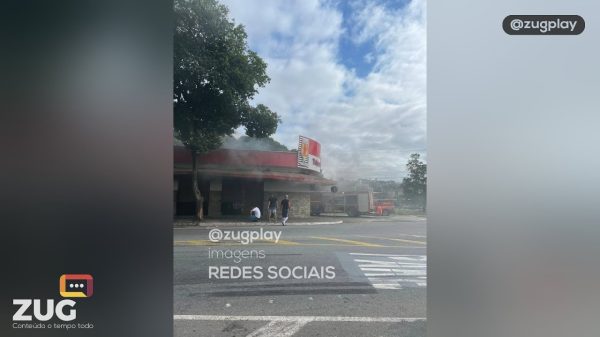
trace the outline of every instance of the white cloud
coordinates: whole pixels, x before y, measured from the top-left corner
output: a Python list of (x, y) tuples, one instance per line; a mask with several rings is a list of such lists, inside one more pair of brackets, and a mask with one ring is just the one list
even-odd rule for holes
[[(264, 103), (282, 116), (283, 122), (274, 138), (290, 147), (295, 147), (299, 133), (321, 141), (323, 169), (326, 176), (337, 178), (372, 178), (400, 180), (405, 174), (405, 165), (409, 154), (413, 152), (424, 153), (426, 142), (426, 56), (425, 5), (423, 0), (414, 0), (400, 9), (387, 8), (382, 2), (354, 2), (351, 25), (343, 25), (342, 14), (332, 3), (314, 0), (308, 1), (256, 1), (226, 0), (225, 4), (230, 8), (232, 17), (247, 28), (249, 46), (267, 62), (271, 81), (255, 98), (255, 103)], [(373, 67), (368, 76), (361, 78), (342, 64), (338, 55), (341, 38), (349, 38), (357, 44), (372, 41), (374, 48), (366, 56)]]

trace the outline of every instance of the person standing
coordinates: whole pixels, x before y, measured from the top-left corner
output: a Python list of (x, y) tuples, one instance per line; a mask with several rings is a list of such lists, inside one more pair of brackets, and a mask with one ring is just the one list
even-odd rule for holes
[(285, 195), (284, 199), (281, 202), (282, 221), (282, 225), (285, 226), (289, 216), (290, 203), (288, 197), (288, 195)]
[(275, 222), (277, 219), (276, 215), (277, 211), (277, 198), (273, 195), (272, 194), (268, 200), (270, 202), (268, 203), (269, 217), (269, 221), (270, 223), (272, 218)]

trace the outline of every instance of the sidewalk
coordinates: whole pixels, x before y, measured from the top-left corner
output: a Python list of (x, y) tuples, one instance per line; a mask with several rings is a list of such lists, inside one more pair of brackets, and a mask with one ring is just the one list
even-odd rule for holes
[[(173, 220), (174, 228), (206, 227), (233, 226), (281, 226), (280, 219), (276, 222), (269, 222), (261, 219), (259, 222), (252, 222), (243, 218), (213, 219), (207, 218), (200, 222), (198, 222), (191, 218), (177, 218)], [(342, 224), (343, 220), (338, 218), (328, 217), (324, 217), (310, 216), (312, 217), (300, 218), (294, 218), (287, 221), (286, 226), (303, 225), (325, 225)]]
[(417, 221), (426, 220), (426, 216), (422, 215), (412, 215), (408, 214), (404, 215), (391, 215), (387, 216), (367, 215), (362, 215), (359, 217), (354, 217), (343, 214), (337, 213), (321, 213), (320, 216), (322, 218), (337, 218), (344, 219), (344, 222), (356, 222), (365, 221), (369, 222), (376, 221), (399, 221), (403, 222), (408, 221)]

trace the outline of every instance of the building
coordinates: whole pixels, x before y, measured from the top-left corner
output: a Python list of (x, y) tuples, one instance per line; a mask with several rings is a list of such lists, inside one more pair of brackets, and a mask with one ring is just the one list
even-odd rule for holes
[[(287, 193), (292, 207), (290, 213), (291, 217), (310, 217), (311, 195), (329, 188), (336, 182), (324, 178), (320, 171), (320, 146), (316, 141), (300, 136), (299, 151), (267, 151), (220, 149), (198, 156), (199, 187), (204, 198), (204, 215), (213, 218), (228, 216), (247, 216), (253, 207), (258, 206), (266, 213), (269, 197), (274, 194), (280, 202)], [(174, 153), (174, 186), (175, 216), (193, 216), (195, 209), (195, 200), (192, 187), (192, 158), (190, 152), (182, 146), (175, 146)]]

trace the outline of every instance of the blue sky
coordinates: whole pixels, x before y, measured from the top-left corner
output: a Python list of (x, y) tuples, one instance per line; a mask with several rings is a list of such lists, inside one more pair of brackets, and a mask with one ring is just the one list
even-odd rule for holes
[(369, 56), (375, 52), (374, 47), (374, 41), (371, 39), (361, 42), (354, 41), (351, 33), (354, 27), (353, 7), (349, 1), (342, 1), (337, 5), (342, 14), (342, 24), (344, 31), (340, 40), (338, 55), (340, 62), (350, 69), (354, 69), (357, 76), (363, 78), (370, 73), (373, 67), (373, 63)]
[[(376, 53), (374, 39), (367, 39), (363, 41), (357, 41), (353, 38), (353, 34), (356, 29), (355, 20), (356, 9), (360, 9), (360, 2), (356, 1), (338, 1), (335, 5), (342, 14), (342, 24), (344, 31), (340, 39), (338, 55), (340, 62), (350, 69), (354, 69), (357, 76), (363, 78), (371, 72), (374, 64), (372, 59)], [(403, 9), (411, 1), (401, 0), (395, 1), (382, 1), (378, 2), (372, 1), (372, 3), (377, 3), (385, 8), (389, 10), (396, 11)]]
[(250, 48), (258, 53), (268, 64), (267, 72), (272, 81), (255, 96), (254, 104), (263, 103), (281, 115), (283, 120), (274, 138), (291, 148), (296, 147), (297, 137), (301, 134), (318, 140), (322, 145), (322, 159), (324, 174), (335, 179), (371, 178), (400, 180), (405, 174), (405, 163), (411, 152), (425, 153), (426, 137), (426, 52), (425, 5), (423, 0), (374, 1), (354, 0), (222, 0), (230, 9), (231, 18), (245, 26)]

